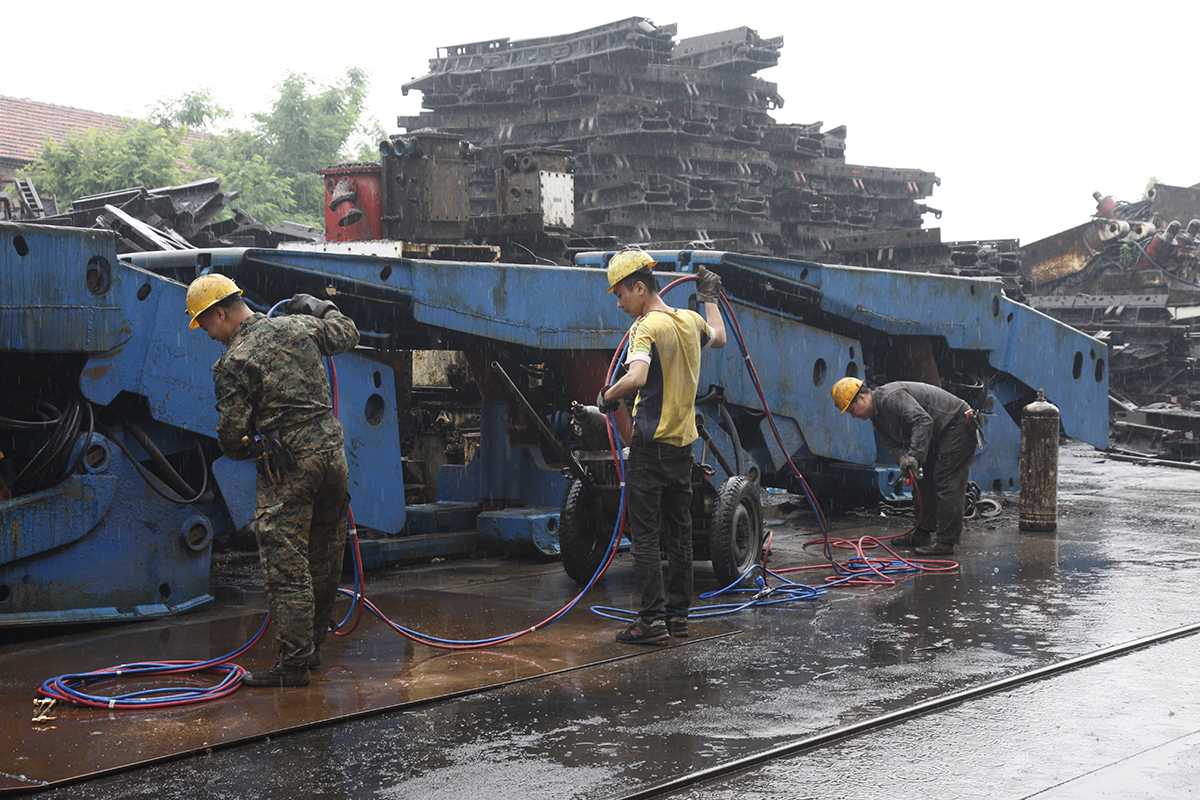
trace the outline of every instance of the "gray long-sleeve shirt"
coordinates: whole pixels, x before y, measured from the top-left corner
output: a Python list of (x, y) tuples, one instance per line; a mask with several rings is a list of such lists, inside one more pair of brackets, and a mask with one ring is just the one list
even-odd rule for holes
[(931, 446), (954, 421), (964, 421), (969, 406), (965, 401), (946, 391), (926, 383), (899, 381), (886, 384), (872, 391), (875, 407), (872, 423), (894, 460), (898, 462), (906, 454), (911, 454), (924, 466)]

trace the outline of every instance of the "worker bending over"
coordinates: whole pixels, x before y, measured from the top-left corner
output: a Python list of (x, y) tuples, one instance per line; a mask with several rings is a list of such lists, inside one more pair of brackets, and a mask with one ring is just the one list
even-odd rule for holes
[(967, 484), (976, 444), (968, 403), (948, 392), (926, 383), (901, 381), (886, 384), (872, 391), (860, 379), (847, 377), (836, 382), (832, 390), (833, 401), (841, 413), (849, 411), (854, 418), (870, 420), (905, 477), (914, 473), (921, 502), (920, 516), (912, 532), (891, 540), (891, 545), (911, 547), (920, 555), (950, 555), (961, 538)]
[(331, 415), (331, 395), (322, 359), (354, 348), (360, 335), (354, 323), (331, 302), (299, 293), (285, 306), (289, 316), (269, 318), (248, 308), (237, 285), (225, 275), (212, 274), (195, 279), (187, 291), (187, 311), (192, 319), (190, 329), (199, 327), (227, 348), (213, 368), (219, 418), (217, 430), (220, 449), (231, 459), (255, 458), (257, 504), (254, 523), (268, 604), (276, 624), (277, 660), (272, 667), (245, 675), (242, 684), (254, 687), (307, 686), (310, 681), (309, 669), (320, 665), (320, 648), (330, 623), (341, 572), (347, 528), (349, 478), (341, 423)]
[[(608, 266), (609, 293), (615, 294), (619, 307), (635, 320), (630, 330), (625, 374), (615, 383), (601, 389), (596, 404), (603, 412), (616, 408), (622, 398), (636, 397), (633, 412), (633, 432), (625, 474), (627, 514), (634, 565), (635, 593), (641, 597), (638, 618), (615, 637), (618, 642), (644, 644), (664, 641), (670, 636), (687, 637), (687, 619), (693, 591), (691, 497), (694, 459), (691, 445), (698, 437), (694, 415), (702, 349), (723, 347), (727, 336), (717, 302), (721, 286), (720, 277), (700, 266), (696, 283), (696, 296), (706, 315), (668, 306), (660, 297), (657, 281), (650, 269), (657, 263), (641, 249), (631, 248), (613, 255)], [(666, 548), (668, 566), (664, 577), (661, 546)]]

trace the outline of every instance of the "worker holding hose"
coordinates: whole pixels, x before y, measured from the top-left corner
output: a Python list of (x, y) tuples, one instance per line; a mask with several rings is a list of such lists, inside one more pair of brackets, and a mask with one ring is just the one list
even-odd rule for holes
[(855, 419), (870, 420), (905, 477), (914, 476), (922, 503), (919, 518), (912, 532), (890, 540), (893, 546), (913, 547), (918, 555), (951, 555), (961, 538), (966, 489), (976, 444), (971, 407), (960, 398), (940, 388), (920, 382), (891, 382), (871, 391), (859, 378), (845, 377), (836, 382), (832, 389), (833, 401), (841, 413), (850, 412)]
[[(614, 255), (608, 265), (609, 293), (616, 295), (618, 306), (633, 318), (623, 377), (600, 391), (596, 404), (605, 413), (616, 408), (621, 399), (635, 397), (632, 435), (625, 478), (627, 515), (634, 566), (635, 591), (640, 600), (639, 617), (615, 637), (621, 643), (649, 644), (688, 635), (687, 622), (693, 590), (691, 499), (693, 461), (692, 444), (698, 437), (695, 421), (695, 403), (702, 349), (723, 347), (727, 337), (717, 302), (722, 284), (719, 276), (700, 266), (696, 280), (696, 298), (704, 306), (704, 317), (692, 310), (669, 307), (660, 297), (658, 283), (651, 270), (656, 262), (641, 249), (629, 248)], [(666, 547), (667, 569), (663, 571), (661, 550)]]
[(213, 368), (219, 418), (217, 430), (220, 449), (231, 459), (255, 458), (257, 505), (254, 524), (269, 607), (276, 623), (277, 659), (273, 667), (247, 674), (241, 683), (254, 687), (307, 686), (311, 668), (320, 665), (320, 648), (331, 621), (347, 533), (349, 481), (342, 426), (332, 415), (331, 394), (322, 359), (354, 348), (360, 335), (354, 323), (329, 301), (298, 293), (285, 306), (288, 316), (270, 318), (247, 307), (240, 288), (228, 277), (212, 273), (194, 280), (187, 291), (187, 309), (193, 329), (199, 327), (227, 348)]

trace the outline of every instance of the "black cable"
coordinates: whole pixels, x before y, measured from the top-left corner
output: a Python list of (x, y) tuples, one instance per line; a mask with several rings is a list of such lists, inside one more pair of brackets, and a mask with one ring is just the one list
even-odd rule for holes
[(159, 471), (161, 480), (181, 497), (197, 494), (193, 488), (182, 478), (143, 429), (131, 420), (127, 419), (123, 421), (125, 428), (146, 452), (155, 466)]
[(99, 427), (106, 437), (116, 445), (129, 460), (142, 478), (153, 491), (165, 500), (178, 505), (190, 505), (203, 501), (208, 487), (208, 465), (203, 456), (203, 451), (198, 438), (195, 444), (203, 469), (203, 482), (200, 491), (192, 498), (186, 499), (164, 492), (155, 484), (159, 479), (142, 466), (121, 440), (115, 436), (103, 423), (99, 423)]
[[(81, 415), (81, 400), (73, 396), (65, 413), (60, 413), (58, 409), (43, 401), (37, 401), (37, 405), (54, 412), (54, 424), (47, 439), (14, 479), (14, 492), (26, 493), (40, 491), (55, 485), (66, 478), (65, 465), (78, 432)], [(25, 485), (20, 484), (24, 479)]]

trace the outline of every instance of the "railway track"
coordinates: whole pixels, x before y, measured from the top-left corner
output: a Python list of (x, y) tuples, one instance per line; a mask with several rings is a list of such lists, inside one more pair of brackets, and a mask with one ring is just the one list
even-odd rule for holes
[(718, 780), (825, 747), (887, 727), (952, 708), (976, 699), (1014, 689), (1059, 674), (1092, 666), (1158, 645), (1200, 633), (1200, 623), (1195, 623), (1108, 647), (964, 690), (948, 694), (825, 732), (786, 743), (764, 751), (691, 772), (622, 796), (619, 800), (640, 800), (665, 797)]

